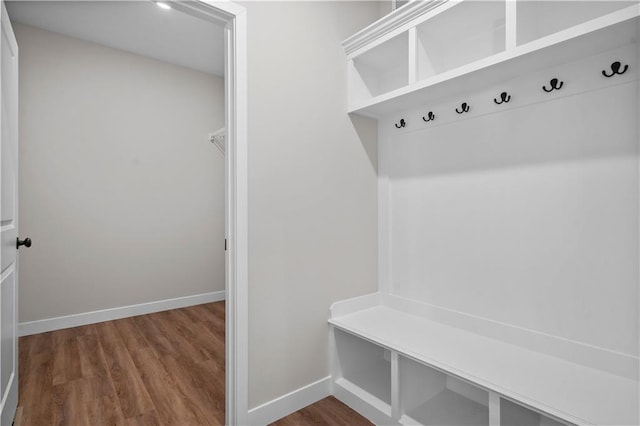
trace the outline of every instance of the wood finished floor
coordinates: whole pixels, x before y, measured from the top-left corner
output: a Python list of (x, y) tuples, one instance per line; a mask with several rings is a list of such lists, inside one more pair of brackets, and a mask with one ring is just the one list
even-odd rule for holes
[[(224, 425), (225, 310), (224, 301), (22, 337), (19, 341), (19, 401), (14, 426), (77, 425), (82, 426), (123, 425), (156, 426), (165, 425), (192, 426)], [(333, 397), (328, 397), (274, 423), (275, 426), (317, 426), (324, 425), (349, 426), (372, 425), (367, 420)]]
[(324, 425), (339, 426), (371, 426), (373, 424), (344, 404), (333, 397), (327, 397), (288, 416), (275, 422), (270, 426), (320, 426)]
[(213, 303), (23, 337), (19, 341), (19, 399), (15, 422), (16, 426), (72, 425), (224, 425), (224, 331), (224, 302)]

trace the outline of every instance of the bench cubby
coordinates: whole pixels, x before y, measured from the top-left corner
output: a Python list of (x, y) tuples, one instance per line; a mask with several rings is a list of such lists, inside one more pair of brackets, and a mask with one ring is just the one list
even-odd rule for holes
[(500, 426), (564, 426), (565, 424), (545, 416), (544, 415), (505, 399), (500, 399)]
[(335, 334), (335, 346), (337, 350), (336, 364), (339, 369), (339, 382), (350, 389), (354, 390), (365, 399), (386, 410), (390, 410), (391, 400), (391, 376), (390, 351), (370, 342), (347, 333), (337, 330)]
[(399, 388), (400, 422), (405, 425), (476, 426), (489, 426), (488, 392), (425, 365), (404, 357), (399, 356)]

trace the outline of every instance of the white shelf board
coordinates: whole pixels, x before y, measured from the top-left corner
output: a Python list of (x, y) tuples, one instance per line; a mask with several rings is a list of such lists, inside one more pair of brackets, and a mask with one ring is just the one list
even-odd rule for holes
[(412, 410), (401, 418), (400, 423), (407, 425), (446, 426), (489, 426), (489, 418), (488, 407), (482, 405), (448, 389), (446, 389), (416, 408)]
[(461, 94), (476, 89), (480, 80), (483, 85), (491, 85), (514, 78), (523, 73), (543, 69), (602, 52), (614, 49), (638, 40), (638, 30), (640, 6), (634, 5), (607, 15), (517, 47), (434, 76), (355, 104), (349, 105), (348, 112), (378, 118), (400, 111), (423, 105), (427, 106), (436, 100)]
[(458, 377), (544, 413), (576, 425), (634, 425), (639, 423), (639, 399), (638, 382), (503, 342), (402, 312), (381, 305), (328, 320), (334, 327), (358, 336), (449, 374)]

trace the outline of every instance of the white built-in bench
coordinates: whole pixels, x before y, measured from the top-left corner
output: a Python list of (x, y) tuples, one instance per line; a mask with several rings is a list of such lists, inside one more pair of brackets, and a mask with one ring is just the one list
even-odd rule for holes
[[(638, 49), (640, 9), (638, 2), (598, 1), (436, 0), (409, 2), (344, 41), (348, 90), (348, 112), (378, 119), (378, 293), (334, 303), (330, 312), (333, 394), (377, 424), (414, 424), (463, 426), (639, 425), (638, 272), (637, 196), (638, 192)], [(567, 83), (552, 90), (545, 86), (553, 81)]]
[[(639, 425), (639, 382), (631, 378), (494, 338), (442, 322), (446, 315), (436, 313), (426, 305), (380, 293), (335, 303), (331, 309), (331, 319), (333, 394), (377, 424), (488, 425), (494, 426), (575, 424), (580, 425)], [(587, 359), (595, 356), (576, 353), (576, 359)]]

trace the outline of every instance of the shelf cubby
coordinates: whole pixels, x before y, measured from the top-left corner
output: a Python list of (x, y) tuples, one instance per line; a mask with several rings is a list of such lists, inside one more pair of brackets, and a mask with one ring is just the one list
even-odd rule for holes
[(505, 22), (505, 1), (467, 1), (459, 3), (417, 26), (416, 30), (417, 38), (416, 44), (417, 54), (417, 79), (422, 80), (468, 64), (504, 51), (506, 43)]
[(401, 423), (405, 425), (476, 426), (489, 425), (488, 392), (427, 366), (401, 356), (399, 360), (400, 382)]
[(632, 5), (629, 1), (583, 1), (520, 1), (516, 3), (517, 29), (517, 44), (521, 45), (561, 31), (600, 17)]
[(408, 34), (405, 32), (374, 47), (353, 58), (349, 63), (350, 95), (353, 99), (362, 101), (394, 90), (409, 84), (408, 77)]
[(391, 374), (390, 351), (367, 341), (336, 329), (335, 336), (337, 359), (342, 378), (361, 391), (364, 397), (376, 405), (372, 397), (389, 406), (391, 405)]
[(464, 1), (447, 0), (440, 2), (413, 2), (395, 11), (346, 40), (343, 44), (348, 58), (349, 90), (348, 112), (378, 118), (440, 99), (444, 96), (477, 87), (477, 80), (489, 85), (514, 78), (524, 72), (542, 67), (550, 68), (578, 58), (591, 56), (637, 42), (640, 7), (636, 1), (620, 0), (530, 1), (526, 0)]
[(505, 399), (501, 399), (500, 404), (500, 426), (566, 426), (566, 424), (557, 421), (527, 408)]

